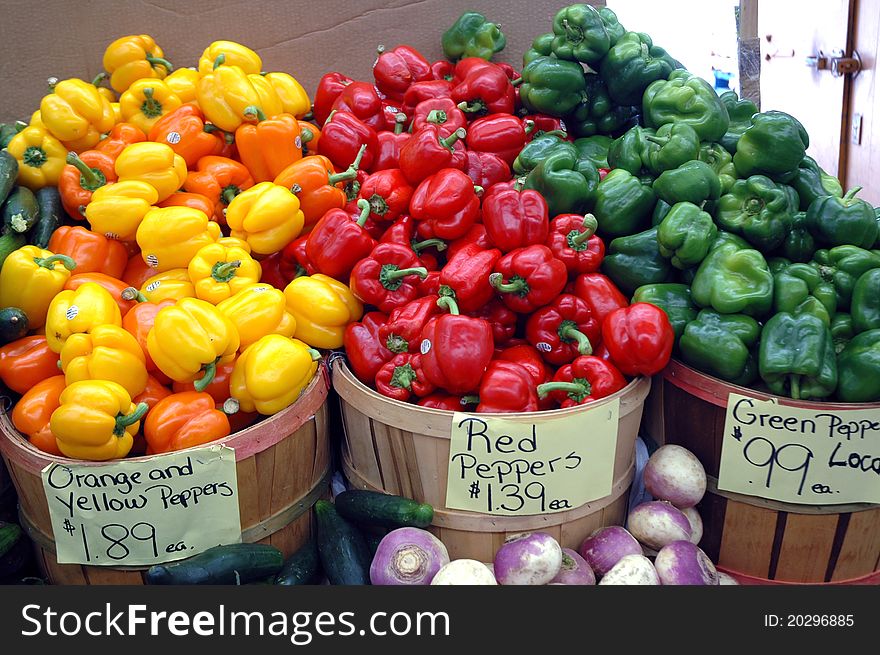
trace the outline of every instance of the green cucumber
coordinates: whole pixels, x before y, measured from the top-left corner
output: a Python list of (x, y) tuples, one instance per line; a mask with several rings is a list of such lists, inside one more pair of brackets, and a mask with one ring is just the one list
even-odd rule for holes
[(316, 539), (310, 538), (307, 542), (290, 556), (284, 563), (281, 569), (274, 579), (274, 584), (287, 586), (300, 585), (319, 585), (323, 577)]
[(39, 219), (39, 207), (35, 195), (27, 187), (15, 186), (10, 192), (2, 208), (2, 229), (4, 233), (12, 232), (27, 233)]
[(8, 523), (0, 521), (0, 557), (1, 557), (11, 550), (21, 537), (22, 531), (19, 525), (15, 523)]
[(355, 525), (349, 522), (338, 513), (332, 502), (324, 500), (317, 500), (314, 507), (317, 526), (317, 542), (320, 561), (323, 569), (331, 585), (370, 585), (369, 570), (372, 558), (364, 537)]
[(421, 503), (409, 498), (363, 489), (350, 489), (342, 492), (335, 497), (336, 510), (344, 517), (357, 523), (390, 528), (409, 527), (426, 528), (432, 523), (434, 511), (430, 504)]
[(14, 232), (10, 232), (0, 236), (0, 268), (2, 268), (3, 263), (8, 256), (13, 252), (26, 244), (26, 238), (24, 234)]
[(15, 184), (18, 173), (18, 162), (7, 150), (0, 150), (0, 206), (4, 202)]
[(240, 543), (215, 546), (184, 560), (151, 566), (145, 574), (145, 583), (153, 585), (242, 585), (276, 575), (283, 565), (283, 555), (279, 549), (271, 545), (255, 543)]
[(0, 310), (0, 345), (4, 345), (11, 342), (26, 336), (29, 328), (29, 323), (28, 318), (24, 311), (16, 307), (6, 307)]
[(48, 186), (40, 189), (35, 194), (39, 209), (39, 216), (37, 221), (30, 230), (27, 243), (44, 249), (48, 247), (49, 240), (56, 229), (61, 226), (66, 214), (63, 208), (59, 192), (57, 187)]
[(0, 123), (0, 149), (6, 149), (13, 137), (23, 130), (28, 124), (22, 121), (16, 121), (12, 123)]

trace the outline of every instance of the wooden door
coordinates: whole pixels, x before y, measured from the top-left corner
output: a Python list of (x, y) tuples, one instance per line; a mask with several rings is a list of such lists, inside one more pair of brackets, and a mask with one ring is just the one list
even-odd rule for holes
[(877, 112), (880, 107), (880, 92), (875, 71), (880, 41), (880, 0), (859, 0), (856, 4), (856, 15), (854, 35), (854, 47), (861, 60), (861, 71), (852, 80), (851, 112), (848, 129), (845, 137), (848, 141), (847, 182), (848, 187), (863, 186), (859, 196), (876, 206), (880, 206), (880, 180), (877, 175), (880, 170), (880, 117)]

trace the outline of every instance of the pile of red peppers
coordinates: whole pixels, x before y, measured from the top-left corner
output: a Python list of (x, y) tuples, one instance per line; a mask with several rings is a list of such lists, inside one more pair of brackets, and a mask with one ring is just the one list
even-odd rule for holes
[(413, 47), (402, 45), (380, 52), (373, 67), (374, 81), (356, 81), (334, 71), (323, 76), (314, 98), (313, 117), (321, 129), (320, 151), (337, 169), (358, 171), (346, 184), (347, 206), (326, 212), (309, 233), (291, 244), (281, 256), (283, 277), (320, 272), (345, 282), (368, 309), (361, 321), (348, 325), (343, 344), (355, 376), (385, 396), (431, 408), (485, 412), (528, 412), (584, 404), (622, 390), (632, 376), (656, 374), (669, 362), (674, 333), (664, 312), (652, 304), (630, 302), (599, 269), (606, 250), (593, 215), (550, 215), (546, 198), (513, 176), (511, 165), (523, 146), (540, 133), (565, 129), (557, 117), (524, 114), (518, 99), (519, 73), (510, 66), (475, 57), (431, 63)]

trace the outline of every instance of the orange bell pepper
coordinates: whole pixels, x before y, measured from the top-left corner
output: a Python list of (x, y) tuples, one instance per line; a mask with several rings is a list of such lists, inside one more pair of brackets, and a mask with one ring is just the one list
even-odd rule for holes
[[(203, 392), (211, 395), (217, 405), (222, 405), (230, 396), (230, 378), (237, 358), (230, 361), (217, 365), (215, 375), (211, 382), (204, 388)], [(171, 385), (173, 392), (178, 393), (195, 391), (194, 382), (192, 381), (185, 382), (177, 381), (173, 381)]]
[(24, 337), (7, 344), (0, 349), (0, 378), (7, 387), (17, 393), (22, 394), (35, 385), (50, 377), (58, 375), (59, 371), (58, 364), (59, 356), (49, 348), (45, 335), (34, 335)]
[(138, 251), (130, 257), (121, 278), (127, 285), (139, 289), (144, 285), (145, 281), (156, 274), (156, 270), (149, 266)]
[(297, 120), (302, 136), (302, 145), (303, 157), (305, 157), (318, 152), (319, 143), (321, 135), (321, 130), (314, 124), (310, 122), (302, 120)]
[(62, 455), (55, 438), (50, 428), (50, 419), (52, 414), (60, 405), (60, 396), (66, 386), (65, 375), (56, 375), (36, 383), (33, 387), (26, 391), (16, 404), (11, 416), (12, 422), (16, 429), (26, 435), (32, 445), (44, 452), (58, 456)]
[(258, 110), (259, 123), (244, 123), (235, 131), (235, 139), (241, 161), (248, 169), (257, 183), (274, 180), (286, 167), (302, 158), (302, 134), (298, 123), (294, 117), (289, 114), (280, 114), (272, 118), (266, 118), (265, 114)]
[[(147, 404), (149, 412), (158, 402), (171, 395), (171, 391), (156, 377), (150, 375), (147, 380), (147, 384), (143, 392), (131, 400), (136, 405), (142, 402)], [(133, 439), (133, 444), (128, 456), (139, 456), (146, 454), (146, 441), (143, 435), (143, 424), (142, 422), (141, 429)]]
[(226, 134), (210, 124), (206, 125), (203, 113), (195, 102), (184, 104), (162, 117), (153, 124), (148, 136), (149, 140), (167, 144), (179, 155), (183, 157), (188, 168), (195, 167), (199, 159), (208, 155), (219, 155), (223, 148)]
[(185, 191), (198, 193), (207, 197), (213, 204), (214, 208), (213, 213), (207, 215), (220, 224), (226, 225), (224, 210), (235, 196), (254, 185), (254, 179), (246, 167), (241, 163), (228, 158), (209, 155), (200, 159), (195, 170), (189, 172), (183, 185)]
[(91, 282), (98, 284), (110, 293), (119, 308), (122, 317), (134, 306), (134, 301), (125, 300), (122, 296), (122, 292), (128, 285), (122, 281), (100, 272), (91, 272), (72, 275), (64, 286), (64, 290), (75, 290), (84, 284)]
[(166, 207), (179, 206), (188, 207), (200, 210), (208, 216), (212, 216), (214, 212), (214, 206), (210, 199), (203, 195), (198, 193), (181, 191), (173, 194), (157, 205), (159, 207)]
[(129, 145), (146, 141), (146, 136), (140, 128), (131, 123), (122, 122), (116, 124), (107, 135), (107, 137), (98, 142), (94, 149), (109, 155), (115, 161), (124, 149)]
[(225, 437), (232, 433), (229, 421), (225, 413), (216, 409), (214, 400), (209, 393), (192, 391), (173, 394), (158, 402), (147, 415), (144, 427), (148, 455), (180, 450), (212, 442)]
[(125, 270), (128, 260), (128, 254), (124, 245), (120, 242), (80, 226), (60, 226), (53, 233), (50, 239), (48, 249), (57, 254), (67, 255), (76, 261), (77, 265), (75, 270), (77, 274), (100, 272), (114, 278), (120, 278)]
[(313, 225), (329, 210), (343, 208), (347, 202), (344, 186), (345, 182), (357, 178), (356, 160), (345, 172), (337, 173), (331, 161), (322, 155), (312, 155), (303, 158), (286, 167), (275, 179), (274, 183), (288, 188), (296, 195), (300, 202), (300, 208), (303, 213), (305, 226)]
[(123, 298), (134, 300), (134, 306), (122, 317), (122, 327), (134, 336), (144, 352), (146, 368), (149, 374), (155, 377), (164, 384), (168, 384), (170, 380), (158, 367), (152, 359), (147, 348), (147, 336), (154, 323), (156, 315), (162, 308), (175, 305), (176, 301), (170, 299), (157, 302), (150, 302), (135, 287), (127, 287), (123, 293)]
[(71, 151), (67, 157), (67, 164), (62, 170), (58, 183), (58, 188), (64, 209), (72, 218), (83, 221), (85, 208), (91, 200), (92, 194), (95, 190), (107, 184), (111, 184), (118, 179), (114, 168), (114, 159), (107, 154), (96, 150), (84, 151), (80, 156)]

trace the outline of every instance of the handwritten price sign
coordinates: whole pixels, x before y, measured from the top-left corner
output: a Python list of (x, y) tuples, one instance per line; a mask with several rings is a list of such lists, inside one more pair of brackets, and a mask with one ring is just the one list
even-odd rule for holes
[(185, 558), (219, 544), (240, 542), (241, 532), (234, 450), (227, 447), (214, 446), (152, 457), (141, 461), (124, 461), (98, 466), (50, 464), (41, 473), (54, 534), (58, 562), (112, 566), (148, 565)]
[(579, 413), (530, 421), (515, 420), (482, 414), (454, 413), (452, 425), (446, 501), (447, 507), (503, 516), (544, 514), (568, 510), (611, 494), (619, 415), (619, 398)]
[(791, 503), (823, 505), (866, 502), (880, 504), (880, 409), (819, 411), (782, 405), (737, 394), (729, 394), (718, 482), (719, 489)]

